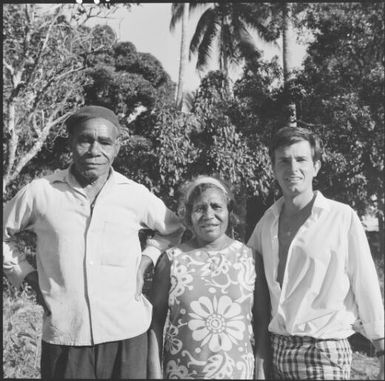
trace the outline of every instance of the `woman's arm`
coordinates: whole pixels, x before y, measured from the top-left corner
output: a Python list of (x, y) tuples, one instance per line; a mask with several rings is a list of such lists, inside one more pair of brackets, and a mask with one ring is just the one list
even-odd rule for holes
[(265, 379), (269, 377), (271, 365), (271, 347), (268, 327), (271, 317), (271, 310), (269, 292), (264, 272), (262, 256), (257, 252), (255, 252), (255, 257), (256, 279), (254, 295), (253, 315), (255, 342), (255, 372), (254, 379)]
[(159, 378), (163, 378), (162, 369), (163, 336), (163, 332), (168, 308), (168, 297), (170, 286), (170, 266), (171, 264), (166, 253), (163, 253), (158, 262), (155, 268), (150, 295), (150, 300), (153, 306), (152, 322), (148, 334), (148, 349), (147, 376), (152, 379)]

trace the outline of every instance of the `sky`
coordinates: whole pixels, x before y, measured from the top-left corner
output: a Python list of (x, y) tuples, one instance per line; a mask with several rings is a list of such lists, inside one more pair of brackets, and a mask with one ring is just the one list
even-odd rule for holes
[[(176, 27), (174, 31), (170, 33), (169, 26), (171, 15), (171, 3), (143, 3), (139, 5), (133, 4), (130, 10), (123, 8), (119, 9), (108, 19), (94, 19), (91, 24), (107, 24), (115, 30), (119, 41), (128, 41), (133, 42), (139, 52), (147, 52), (152, 54), (162, 63), (163, 67), (170, 76), (173, 81), (177, 82), (179, 66), (180, 38), (180, 24)], [(199, 86), (200, 78), (198, 73), (195, 68), (196, 60), (195, 56), (189, 63), (187, 70), (185, 89), (188, 91), (193, 91)], [(281, 56), (281, 52), (279, 47), (273, 47), (256, 38), (257, 46), (264, 51), (265, 58), (269, 59), (275, 55)], [(292, 48), (296, 50), (294, 56), (296, 60), (294, 63), (299, 68), (304, 57), (306, 46), (296, 44)], [(188, 41), (190, 41), (194, 30), (202, 10), (198, 10), (190, 16), (189, 24)], [(239, 68), (231, 71), (230, 76), (235, 80), (241, 71)], [(214, 59), (207, 70), (216, 70), (217, 66)]]

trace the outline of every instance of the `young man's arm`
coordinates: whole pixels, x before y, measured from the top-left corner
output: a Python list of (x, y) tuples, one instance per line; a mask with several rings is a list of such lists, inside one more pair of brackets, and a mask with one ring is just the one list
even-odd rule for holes
[[(348, 269), (351, 285), (358, 308), (359, 317), (362, 323), (363, 333), (375, 346), (376, 352), (380, 352), (384, 350), (384, 308), (378, 278), (374, 263), (364, 229), (356, 213), (352, 210), (352, 215), (348, 238)], [(379, 379), (384, 379), (384, 357), (380, 355), (380, 370)]]
[(384, 338), (380, 339), (373, 340), (373, 344), (375, 348), (377, 356), (379, 359), (380, 365), (380, 369), (377, 378), (379, 380), (384, 380), (384, 364), (385, 360), (384, 359)]
[(142, 226), (154, 230), (154, 235), (146, 240), (146, 245), (143, 251), (137, 275), (137, 291), (136, 298), (138, 299), (141, 293), (144, 282), (144, 276), (145, 272), (152, 262), (155, 266), (159, 257), (166, 249), (179, 243), (185, 229), (180, 218), (168, 208), (166, 206), (161, 199), (152, 194), (147, 188), (143, 187), (143, 199), (144, 211), (142, 219)]

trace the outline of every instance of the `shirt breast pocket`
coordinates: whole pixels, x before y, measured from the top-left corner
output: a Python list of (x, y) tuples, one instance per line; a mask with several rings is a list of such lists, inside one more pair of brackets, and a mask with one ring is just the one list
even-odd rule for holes
[(129, 266), (136, 266), (136, 259), (141, 253), (138, 235), (138, 230), (134, 223), (129, 221), (129, 219), (109, 218), (104, 221), (101, 246), (102, 251), (101, 256), (101, 264), (103, 265), (124, 267)]

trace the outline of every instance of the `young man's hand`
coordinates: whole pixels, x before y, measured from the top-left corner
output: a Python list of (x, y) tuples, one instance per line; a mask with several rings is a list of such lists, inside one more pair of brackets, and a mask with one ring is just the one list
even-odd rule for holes
[(380, 369), (379, 373), (377, 377), (378, 380), (384, 380), (384, 355), (383, 355), (379, 357), (380, 365)]
[[(378, 357), (380, 368), (378, 376), (377, 374), (377, 379), (379, 380), (383, 380), (384, 378), (384, 355), (382, 354)], [(382, 352), (383, 354), (384, 349), (384, 339), (382, 338), (374, 340), (373, 339), (373, 344), (376, 352)]]

